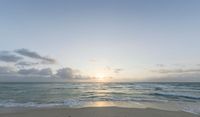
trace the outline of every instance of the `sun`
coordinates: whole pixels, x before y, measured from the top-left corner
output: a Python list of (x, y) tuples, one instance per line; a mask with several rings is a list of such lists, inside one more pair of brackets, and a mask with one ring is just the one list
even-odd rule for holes
[(107, 82), (108, 80), (108, 78), (106, 74), (102, 72), (100, 73), (96, 73), (95, 76), (97, 82)]
[(105, 77), (105, 74), (103, 73), (98, 73), (95, 75), (97, 78), (101, 78), (100, 79)]

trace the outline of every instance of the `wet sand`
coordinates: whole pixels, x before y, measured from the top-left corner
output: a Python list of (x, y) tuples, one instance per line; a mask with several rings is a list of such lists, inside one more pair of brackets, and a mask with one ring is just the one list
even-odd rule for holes
[(37, 109), (30, 109), (18, 111), (17, 112), (13, 111), (4, 113), (0, 113), (0, 117), (199, 117), (199, 115), (197, 115), (185, 112), (177, 111), (168, 111), (153, 109), (145, 109), (129, 108), (111, 107), (88, 107), (86, 108), (79, 108), (75, 109), (71, 108), (55, 108)]

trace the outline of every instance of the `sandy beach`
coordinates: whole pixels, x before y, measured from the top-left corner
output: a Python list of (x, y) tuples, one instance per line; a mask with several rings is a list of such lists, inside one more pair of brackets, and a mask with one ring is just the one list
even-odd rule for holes
[(178, 111), (168, 111), (153, 109), (145, 109), (129, 108), (111, 107), (88, 107), (86, 108), (79, 108), (75, 109), (71, 108), (61, 108), (37, 109), (25, 110), (16, 112), (2, 113), (1, 112), (0, 117), (198, 117), (200, 116), (196, 115), (190, 113)]

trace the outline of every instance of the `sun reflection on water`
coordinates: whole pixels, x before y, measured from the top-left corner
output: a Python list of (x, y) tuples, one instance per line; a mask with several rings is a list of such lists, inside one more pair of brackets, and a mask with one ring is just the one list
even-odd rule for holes
[(117, 105), (111, 102), (103, 101), (96, 101), (98, 102), (94, 102), (88, 105), (88, 106), (99, 107), (113, 106), (117, 106)]

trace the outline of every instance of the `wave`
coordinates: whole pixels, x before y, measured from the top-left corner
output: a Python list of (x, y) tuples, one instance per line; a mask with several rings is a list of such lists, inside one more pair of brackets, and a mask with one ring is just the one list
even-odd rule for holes
[(82, 105), (83, 102), (80, 101), (75, 99), (68, 99), (66, 100), (62, 101), (64, 102), (53, 102), (45, 103), (31, 102), (27, 102), (23, 103), (17, 102), (14, 100), (8, 100), (0, 101), (0, 107), (34, 107), (38, 108), (42, 107), (40, 108), (45, 107), (54, 107), (59, 106), (57, 107), (61, 106), (72, 107), (70, 106)]
[(199, 100), (200, 98), (199, 96), (189, 95), (182, 94), (172, 93), (151, 93), (147, 95), (160, 96), (168, 98), (178, 98), (176, 99), (182, 98), (195, 100)]
[(40, 104), (33, 102), (19, 103), (12, 102), (8, 102), (6, 103), (0, 103), (0, 107), (51, 107), (60, 106), (64, 105), (60, 103), (54, 103), (44, 104)]
[(0, 107), (50, 107), (61, 106), (72, 107), (77, 106), (81, 106), (85, 104), (90, 103), (101, 101), (116, 102), (128, 102), (126, 103), (133, 102), (168, 102), (165, 100), (147, 99), (137, 98), (113, 98), (115, 97), (108, 98), (103, 97), (99, 98), (93, 98), (77, 99), (68, 99), (58, 102), (41, 103), (35, 102), (28, 102), (22, 103), (24, 102), (18, 102), (14, 100), (6, 100), (0, 101)]
[(89, 102), (98, 101), (103, 101), (118, 102), (168, 102), (168, 100), (157, 99), (149, 98), (135, 97), (136, 98), (126, 97), (123, 98), (119, 97), (121, 98), (117, 97), (108, 97), (94, 96), (89, 97), (91, 98), (86, 97), (88, 98), (82, 98), (77, 101)]
[[(84, 107), (85, 104), (89, 103), (91, 104), (100, 101), (104, 101), (102, 100), (84, 100), (72, 99), (69, 99), (65, 100), (61, 103), (40, 103), (34, 102), (18, 103), (13, 100), (1, 101), (0, 102), (0, 107), (10, 108), (14, 107), (14, 108), (18, 107), (27, 108), (27, 107), (34, 108), (40, 108), (57, 107)], [(192, 103), (189, 105), (185, 103), (176, 103), (179, 104), (181, 108), (180, 110), (191, 113), (200, 115), (200, 108), (198, 104), (194, 105)], [(139, 99), (141, 98), (135, 99), (120, 99), (114, 98), (113, 97), (112, 102), (118, 101), (122, 102), (123, 101), (127, 101), (127, 103), (131, 103), (129, 101), (139, 102), (141, 104), (146, 101), (154, 103), (152, 102), (156, 101), (157, 102), (158, 100), (150, 99), (152, 100)], [(161, 101), (166, 101), (164, 100), (159, 100)], [(121, 106), (119, 105), (118, 105), (119, 107)]]

